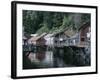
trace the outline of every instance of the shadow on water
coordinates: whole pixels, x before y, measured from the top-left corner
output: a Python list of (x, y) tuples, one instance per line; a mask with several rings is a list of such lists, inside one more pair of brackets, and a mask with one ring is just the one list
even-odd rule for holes
[(53, 47), (41, 46), (32, 46), (30, 50), (24, 47), (23, 48), (27, 50), (23, 50), (23, 69), (32, 69), (47, 68), (52, 68), (67, 67), (71, 67), (86, 66), (90, 66), (90, 52), (87, 58), (87, 55), (86, 50), (84, 48), (72, 47), (55, 47), (51, 48)]

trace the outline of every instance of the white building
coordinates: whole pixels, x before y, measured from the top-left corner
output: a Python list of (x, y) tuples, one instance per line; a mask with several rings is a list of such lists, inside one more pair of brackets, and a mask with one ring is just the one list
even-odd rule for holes
[(46, 41), (46, 45), (51, 46), (53, 46), (54, 42), (54, 39), (53, 34), (47, 34), (44, 38)]

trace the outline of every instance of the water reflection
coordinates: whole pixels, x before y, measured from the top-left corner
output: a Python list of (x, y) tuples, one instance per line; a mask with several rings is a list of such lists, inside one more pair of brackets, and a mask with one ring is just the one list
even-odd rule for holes
[[(74, 50), (74, 48), (68, 47), (59, 47), (51, 48), (46, 46), (43, 46), (39, 47), (35, 47), (31, 49), (33, 50), (29, 51), (23, 51), (23, 69), (33, 69), (46, 68), (65, 67), (81, 66), (85, 66), (88, 65), (86, 66), (90, 65), (90, 59), (88, 64), (84, 56), (84, 49), (78, 49), (78, 48)], [(76, 52), (79, 51), (78, 53)]]

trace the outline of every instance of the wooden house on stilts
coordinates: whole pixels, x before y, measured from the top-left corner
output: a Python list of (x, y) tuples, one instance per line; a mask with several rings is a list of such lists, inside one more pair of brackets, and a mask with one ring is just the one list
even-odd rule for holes
[(90, 37), (91, 31), (90, 32), (91, 27), (90, 26), (90, 22), (87, 22), (83, 24), (79, 29), (77, 33), (74, 34), (76, 35), (70, 36), (69, 41), (69, 46), (74, 46), (81, 47), (85, 47), (89, 45), (90, 41)]

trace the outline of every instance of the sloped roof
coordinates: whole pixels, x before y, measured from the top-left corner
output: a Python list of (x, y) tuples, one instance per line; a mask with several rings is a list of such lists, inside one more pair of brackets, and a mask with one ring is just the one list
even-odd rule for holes
[(84, 22), (78, 30), (80, 31), (82, 29), (90, 26), (90, 22), (85, 22), (85, 24)]
[(76, 33), (77, 32), (73, 30), (69, 30), (69, 29), (64, 32), (64, 33), (70, 37), (75, 35)]
[(29, 40), (35, 41), (39, 39), (39, 37), (31, 37)]
[(55, 34), (51, 33), (53, 34), (49, 34), (45, 35), (45, 38), (51, 37)]
[(53, 36), (63, 33), (67, 36), (69, 35), (65, 34), (65, 31), (68, 29), (64, 29), (57, 32), (54, 32), (52, 36)]
[(33, 37), (34, 36), (38, 36), (38, 34), (32, 34), (29, 36)]
[(47, 34), (45, 33), (44, 33), (39, 36), (34, 36), (30, 38), (30, 40), (35, 41), (36, 41), (42, 37), (43, 37)]

